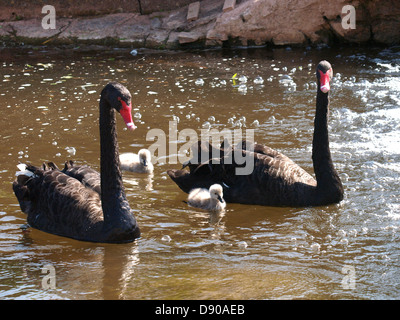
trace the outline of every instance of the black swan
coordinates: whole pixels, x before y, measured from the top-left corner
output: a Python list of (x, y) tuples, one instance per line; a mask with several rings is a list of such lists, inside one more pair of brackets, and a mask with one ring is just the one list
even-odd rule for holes
[[(168, 174), (171, 178), (186, 194), (193, 188), (207, 188), (213, 184), (221, 184), (224, 188), (224, 197), (226, 202), (248, 204), (279, 206), (316, 206), (337, 203), (343, 199), (344, 191), (341, 181), (333, 165), (329, 146), (328, 127), (329, 97), (330, 83), (333, 73), (330, 63), (322, 60), (318, 65), (316, 70), (317, 82), (317, 88), (316, 111), (314, 123), (314, 133), (312, 145), (312, 157), (315, 175), (315, 179), (286, 156), (266, 146), (258, 144), (253, 144), (250, 152), (245, 141), (236, 147), (230, 147), (230, 152), (224, 145), (219, 149), (208, 144), (200, 141), (194, 149), (198, 151), (195, 163), (188, 162), (184, 166), (188, 166), (190, 170), (168, 170)], [(242, 156), (248, 156), (254, 163), (254, 168), (250, 174), (244, 175), (236, 175), (236, 169), (241, 166), (235, 160), (228, 162), (227, 157), (235, 159), (234, 155), (238, 153)], [(204, 154), (208, 155), (208, 160), (201, 162)], [(214, 155), (219, 153), (221, 157), (216, 159)]]
[(132, 121), (130, 92), (121, 84), (113, 82), (106, 85), (101, 93), (100, 104), (100, 154), (101, 158), (100, 169), (100, 174), (87, 166), (74, 166), (72, 162), (68, 162), (63, 170), (59, 170), (52, 162), (42, 168), (29, 165), (18, 165), (21, 171), (17, 172), (17, 178), (13, 183), (13, 190), (19, 202), (22, 211), (26, 213), (28, 224), (37, 229), (50, 233), (85, 241), (111, 243), (120, 243), (129, 242), (140, 237), (140, 231), (133, 213), (125, 196), (120, 167), (116, 127), (115, 109), (120, 113), (129, 129), (133, 130), (135, 127)]

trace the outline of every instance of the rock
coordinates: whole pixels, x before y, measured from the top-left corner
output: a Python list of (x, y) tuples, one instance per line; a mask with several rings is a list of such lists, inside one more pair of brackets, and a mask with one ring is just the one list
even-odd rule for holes
[(179, 40), (179, 43), (182, 44), (195, 42), (200, 39), (200, 35), (194, 32), (180, 32), (178, 36)]
[[(138, 47), (178, 49), (182, 46), (186, 47), (192, 45), (210, 47), (218, 47), (229, 44), (246, 46), (272, 44), (279, 46), (286, 45), (306, 45), (330, 42), (396, 44), (400, 44), (400, 0), (334, 0), (330, 1), (310, 0), (244, 0), (240, 1), (208, 0), (197, 1), (187, 0), (166, 1), (156, 0), (141, 0), (142, 11), (165, 10), (148, 14), (140, 14), (136, 8), (139, 2), (133, 1), (136, 5), (114, 0), (112, 8), (118, 8), (119, 13), (97, 15), (107, 8), (102, 2), (95, 10), (86, 2), (71, 0), (67, 2), (59, 0), (53, 2), (60, 6), (57, 12), (56, 29), (43, 29), (41, 25), (42, 14), (39, 7), (11, 5), (9, 1), (0, 0), (0, 9), (6, 8), (3, 19), (8, 21), (0, 22), (0, 36), (3, 41), (13, 41), (17, 43), (66, 43), (77, 42), (110, 43)], [(342, 27), (342, 7), (349, 4), (356, 8), (356, 29), (347, 29)], [(201, 16), (195, 14), (188, 20), (188, 8), (201, 5)], [(17, 13), (10, 18), (9, 8), (14, 9)], [(83, 12), (93, 12), (93, 14), (82, 16)], [(62, 17), (69, 13), (73, 15), (69, 18)], [(34, 18), (26, 19), (29, 15)]]
[(187, 21), (193, 21), (198, 19), (200, 8), (200, 2), (198, 1), (193, 3), (192, 3), (188, 6)]
[(226, 0), (224, 1), (223, 12), (226, 12), (234, 9), (236, 2), (236, 0)]

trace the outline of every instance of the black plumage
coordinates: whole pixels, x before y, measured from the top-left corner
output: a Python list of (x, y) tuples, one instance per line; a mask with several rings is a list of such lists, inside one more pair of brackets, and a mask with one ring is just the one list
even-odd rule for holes
[(21, 210), (27, 214), (27, 220), (30, 226), (49, 233), (85, 241), (119, 243), (132, 241), (140, 236), (140, 231), (133, 213), (126, 198), (121, 176), (116, 128), (115, 110), (120, 112), (129, 129), (134, 129), (131, 113), (131, 96), (129, 92), (123, 85), (114, 82), (106, 85), (102, 91), (100, 101), (100, 126), (101, 168), (100, 173), (87, 166), (74, 166), (72, 162), (67, 162), (63, 170), (59, 170), (53, 162), (41, 168), (29, 165), (26, 166), (26, 170), (18, 172), (17, 178), (13, 183), (13, 190), (20, 204)]
[[(201, 142), (194, 149), (197, 153), (193, 160), (183, 166), (189, 167), (189, 171), (184, 169), (178, 170), (168, 170), (168, 175), (186, 194), (196, 187), (208, 188), (213, 184), (219, 184), (224, 187), (223, 194), (226, 202), (234, 203), (279, 206), (315, 206), (341, 202), (344, 192), (341, 181), (333, 165), (329, 146), (328, 127), (329, 97), (329, 82), (333, 74), (331, 65), (326, 61), (321, 61), (318, 65), (316, 74), (318, 86), (317, 93), (312, 155), (315, 177), (312, 176), (286, 156), (279, 152), (263, 145), (244, 142), (235, 146), (227, 146), (223, 144), (219, 150), (207, 143)], [(248, 174), (238, 174), (238, 169), (246, 165), (237, 160), (246, 157), (246, 161), (253, 161), (254, 169)]]

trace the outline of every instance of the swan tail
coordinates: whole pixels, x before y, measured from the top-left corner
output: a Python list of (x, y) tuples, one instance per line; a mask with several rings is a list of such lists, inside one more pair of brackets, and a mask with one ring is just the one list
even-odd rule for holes
[(16, 172), (16, 178), (13, 184), (13, 190), (17, 198), (21, 208), (22, 212), (28, 213), (31, 207), (32, 203), (32, 194), (30, 190), (30, 186), (32, 182), (36, 180), (38, 177), (43, 175), (43, 171), (37, 167), (27, 164), (23, 164), (21, 163), (17, 165), (19, 171)]

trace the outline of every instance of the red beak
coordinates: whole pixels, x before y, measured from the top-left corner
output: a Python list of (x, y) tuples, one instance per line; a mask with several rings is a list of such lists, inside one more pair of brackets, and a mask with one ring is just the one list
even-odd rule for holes
[(131, 104), (126, 104), (126, 102), (121, 99), (120, 101), (122, 106), (121, 110), (120, 108), (120, 113), (125, 122), (127, 127), (129, 130), (133, 130), (137, 128), (136, 127), (134, 123), (133, 123), (131, 111), (132, 107)]
[(331, 69), (324, 73), (320, 70), (318, 70), (320, 74), (320, 89), (323, 93), (327, 93), (330, 89), (330, 75)]

